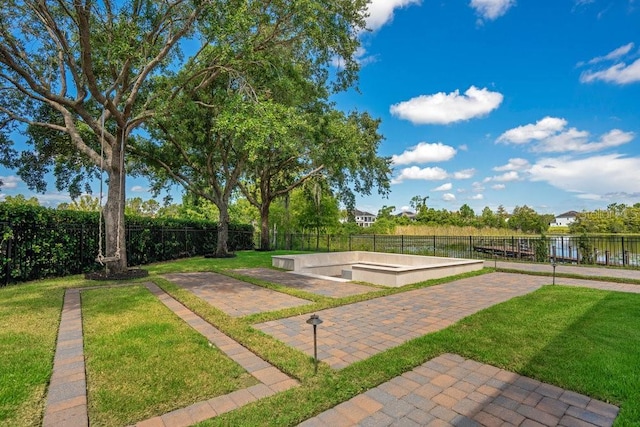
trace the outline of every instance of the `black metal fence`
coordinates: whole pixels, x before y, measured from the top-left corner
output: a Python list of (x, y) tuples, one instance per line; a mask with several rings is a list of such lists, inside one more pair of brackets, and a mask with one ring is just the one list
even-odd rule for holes
[[(37, 229), (33, 227), (17, 227), (5, 222), (0, 222), (0, 286), (48, 277), (57, 277), (94, 271), (101, 266), (95, 261), (98, 253), (98, 229), (94, 227), (68, 225), (68, 224)], [(142, 227), (134, 225), (126, 227), (127, 239), (127, 257), (129, 266), (134, 266), (191, 256), (202, 255), (214, 252), (217, 241), (217, 228), (196, 228)], [(253, 249), (253, 233), (236, 230), (229, 230), (229, 250)]]
[(523, 237), (513, 236), (503, 237), (469, 236), (420, 236), (398, 235), (376, 235), (370, 234), (358, 235), (296, 234), (279, 234), (273, 241), (274, 249), (283, 249), (309, 251), (350, 251), (355, 250), (480, 259), (507, 259), (534, 262), (550, 262), (554, 260), (560, 264), (572, 264), (614, 266), (640, 268), (640, 236), (622, 236), (618, 235), (596, 236), (569, 236)]

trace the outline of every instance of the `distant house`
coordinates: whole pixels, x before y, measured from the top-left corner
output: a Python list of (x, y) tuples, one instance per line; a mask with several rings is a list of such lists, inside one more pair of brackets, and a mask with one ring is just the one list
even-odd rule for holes
[(356, 208), (353, 213), (357, 225), (363, 227), (370, 227), (376, 220), (376, 215), (365, 211), (361, 211)]
[(403, 218), (407, 218), (413, 221), (416, 219), (416, 213), (409, 211), (403, 211), (395, 215), (396, 217), (400, 218), (405, 217)]
[(579, 213), (575, 211), (569, 211), (557, 216), (556, 215), (554, 222), (553, 222), (548, 225), (553, 226), (567, 226), (574, 222), (576, 219)]

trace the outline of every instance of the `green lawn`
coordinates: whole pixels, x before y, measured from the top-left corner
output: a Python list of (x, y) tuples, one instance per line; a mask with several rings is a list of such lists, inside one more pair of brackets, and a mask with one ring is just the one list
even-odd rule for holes
[[(202, 425), (293, 425), (410, 369), (443, 352), (452, 352), (598, 398), (622, 406), (615, 426), (640, 425), (640, 295), (560, 286), (549, 286), (475, 314), (442, 331), (419, 338), (338, 371), (321, 364), (318, 374), (314, 375), (312, 358), (252, 328), (253, 323), (317, 310), (405, 290), (372, 288), (370, 294), (336, 300), (255, 280), (250, 282), (310, 299), (311, 303), (303, 307), (238, 318), (231, 318), (179, 287), (159, 277), (163, 272), (218, 271), (240, 267), (267, 267), (274, 252), (242, 252), (235, 258), (223, 260), (196, 258), (148, 266), (150, 276), (142, 281), (152, 281), (215, 326), (301, 382), (301, 386), (262, 400), (208, 421)], [(82, 297), (91, 423), (97, 425), (123, 425), (251, 384), (254, 380), (167, 309), (142, 286), (83, 291)], [(64, 289), (70, 287), (109, 285), (73, 277), (0, 288), (0, 425), (30, 426), (40, 424), (50, 375)], [(438, 280), (409, 287), (433, 286), (446, 280)]]

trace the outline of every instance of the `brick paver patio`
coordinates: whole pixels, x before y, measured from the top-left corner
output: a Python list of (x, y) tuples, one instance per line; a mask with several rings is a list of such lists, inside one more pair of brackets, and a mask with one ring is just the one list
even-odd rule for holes
[[(397, 294), (321, 311), (317, 313), (324, 322), (318, 329), (318, 358), (332, 367), (338, 369), (417, 337), (442, 329), (471, 314), (514, 297), (531, 292), (548, 282), (548, 278), (500, 273), (492, 273), (440, 285)], [(313, 337), (306, 321), (310, 315), (302, 315), (253, 325), (258, 329), (312, 356), (313, 352)]]
[[(611, 426), (619, 408), (587, 397), (454, 355), (443, 355), (304, 422), (304, 426), (378, 425), (533, 426), (547, 425), (572, 426)], [(325, 321), (318, 329), (319, 358), (334, 368), (341, 368), (414, 338), (443, 328), (481, 309), (533, 291), (550, 282), (551, 278), (507, 273), (494, 273), (321, 311), (317, 314)], [(146, 287), (170, 309), (260, 381), (258, 385), (191, 405), (138, 423), (141, 427), (160, 426), (187, 426), (235, 409), (245, 404), (298, 385), (296, 381), (280, 371), (213, 327), (152, 283), (146, 283)], [(88, 427), (86, 384), (83, 348), (80, 293), (83, 289), (67, 289), (65, 295), (52, 374), (44, 415), (43, 426)], [(233, 316), (305, 304), (309, 302), (213, 273), (165, 275), (210, 302), (225, 299), (225, 303), (238, 306)], [(306, 322), (308, 314), (259, 324), (255, 327), (308, 354), (313, 355), (311, 327)], [(557, 278), (558, 284), (640, 293), (640, 285)], [(280, 283), (280, 276), (288, 273), (266, 271), (263, 279)], [(293, 284), (307, 290), (325, 285), (315, 282), (303, 286), (296, 276)], [(259, 271), (245, 270), (258, 276)], [(374, 288), (363, 286), (368, 292)]]
[(580, 426), (587, 427), (612, 425), (618, 412), (618, 407), (597, 400), (488, 365), (469, 360), (453, 354), (444, 354), (425, 363), (417, 368), (353, 398), (302, 423), (300, 427), (383, 426), (519, 426), (523, 427), (546, 426)]
[(181, 273), (167, 274), (163, 277), (192, 292), (199, 297), (232, 317), (241, 317), (246, 315), (300, 306), (311, 303), (310, 301), (295, 297), (238, 280), (220, 274), (209, 272), (199, 273)]
[(334, 281), (287, 272), (263, 268), (253, 268), (251, 269), (238, 269), (234, 271), (242, 275), (258, 278), (285, 286), (324, 296), (338, 298), (367, 293), (377, 290), (375, 287), (346, 282)]

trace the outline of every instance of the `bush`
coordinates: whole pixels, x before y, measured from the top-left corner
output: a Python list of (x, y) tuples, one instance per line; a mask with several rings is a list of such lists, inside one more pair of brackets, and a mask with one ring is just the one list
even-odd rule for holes
[[(50, 209), (38, 206), (0, 203), (0, 286), (9, 282), (33, 280), (46, 277), (83, 273), (95, 270), (101, 266), (94, 261), (98, 253), (99, 213)], [(217, 222), (187, 219), (135, 217), (125, 218), (128, 264), (132, 266), (196, 255), (202, 255), (214, 251), (217, 241)], [(231, 224), (229, 228), (229, 247), (231, 251), (253, 249), (253, 229), (251, 225)]]

